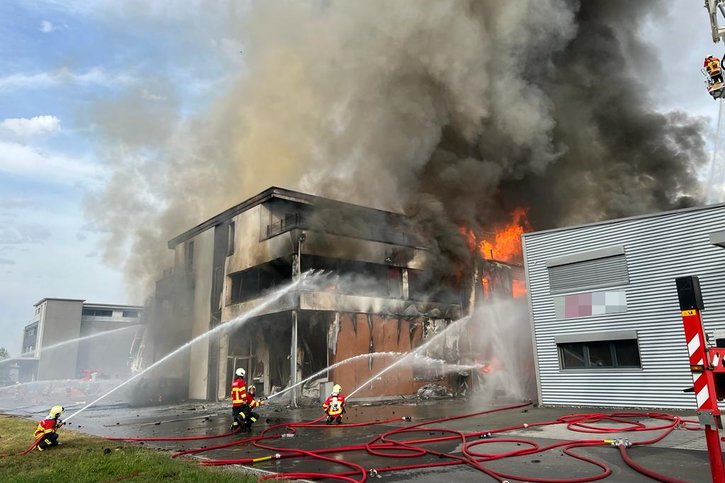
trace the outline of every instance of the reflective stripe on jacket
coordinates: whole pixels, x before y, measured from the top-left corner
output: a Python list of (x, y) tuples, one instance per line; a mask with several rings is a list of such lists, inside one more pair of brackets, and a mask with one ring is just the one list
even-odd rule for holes
[(47, 419), (47, 418), (40, 421), (37, 426), (34, 432), (34, 437), (36, 438), (40, 436), (41, 434), (45, 434), (54, 433), (56, 429), (56, 423), (57, 423), (56, 419)]
[(232, 406), (240, 406), (246, 402), (246, 381), (242, 378), (238, 378), (233, 381), (231, 388)]

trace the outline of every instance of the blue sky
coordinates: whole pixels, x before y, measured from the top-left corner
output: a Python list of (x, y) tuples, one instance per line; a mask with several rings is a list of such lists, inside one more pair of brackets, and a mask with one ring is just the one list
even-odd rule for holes
[[(207, 106), (213, 97), (211, 89), (226, 76), (221, 63), (227, 53), (209, 52), (209, 45), (198, 41), (208, 24), (198, 18), (199, 9), (188, 2), (168, 2), (155, 10), (130, 1), (124, 11), (115, 9), (119, 2), (10, 1), (0, 2), (0, 109), (0, 345), (16, 356), (20, 351), (22, 328), (33, 316), (32, 304), (45, 297), (78, 298), (99, 303), (143, 303), (128, 296), (120, 269), (103, 262), (99, 243), (101, 234), (86, 216), (84, 206), (88, 193), (102, 189), (109, 175), (99, 150), (99, 133), (90, 112), (99, 102), (120, 97), (130, 89), (148, 85), (150, 80), (175, 86), (181, 113), (192, 113)], [(165, 9), (180, 11), (167, 16)]]
[[(16, 356), (20, 351), (22, 328), (33, 316), (32, 304), (45, 297), (78, 298), (99, 303), (143, 303), (130, 297), (119, 267), (107, 264), (101, 255), (101, 233), (87, 217), (84, 205), (89, 193), (103, 189), (111, 174), (103, 155), (104, 134), (94, 122), (97, 106), (110, 101), (122, 102), (129, 91), (139, 92), (149, 102), (168, 97), (175, 117), (170, 123), (205, 111), (229, 78), (237, 76), (244, 67), (227, 13), (199, 0), (151, 2), (101, 0), (90, 2), (56, 0), (30, 1), (9, 0), (0, 2), (0, 120), (0, 344)], [(712, 45), (705, 9), (693, 0), (661, 1), (662, 8), (642, 32), (657, 48), (661, 71), (653, 73), (652, 86), (658, 92), (662, 111), (677, 109), (708, 118), (713, 126), (718, 108), (705, 92), (700, 70), (705, 53), (723, 54), (723, 44)]]

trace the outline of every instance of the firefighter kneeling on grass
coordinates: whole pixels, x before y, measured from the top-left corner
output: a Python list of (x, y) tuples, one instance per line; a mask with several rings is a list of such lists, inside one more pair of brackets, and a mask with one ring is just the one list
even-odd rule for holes
[(326, 424), (333, 424), (331, 423), (341, 424), (342, 420), (341, 415), (345, 413), (345, 396), (341, 392), (341, 386), (338, 384), (334, 384), (332, 392), (327, 398), (323, 404), (323, 409), (327, 415)]
[(34, 437), (38, 440), (37, 449), (40, 451), (62, 444), (58, 442), (58, 435), (56, 431), (58, 429), (64, 424), (59, 418), (64, 409), (62, 406), (57, 405), (52, 407), (47, 417), (39, 422), (34, 433)]

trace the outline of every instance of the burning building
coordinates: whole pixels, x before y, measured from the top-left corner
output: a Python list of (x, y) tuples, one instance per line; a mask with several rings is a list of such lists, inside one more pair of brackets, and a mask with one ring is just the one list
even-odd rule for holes
[[(257, 307), (269, 292), (297, 280), (302, 273), (314, 270), (326, 272), (323, 283), (310, 289), (295, 290), (265, 308), (251, 320), (201, 344), (194, 345), (183, 363), (165, 373), (176, 380), (173, 387), (184, 387), (190, 399), (213, 399), (226, 397), (234, 369), (242, 366), (261, 394), (293, 384), (352, 356), (384, 352), (407, 352), (421, 343), (427, 334), (462, 316), (461, 287), (440, 285), (425, 269), (428, 255), (424, 242), (409, 220), (402, 215), (273, 187), (223, 212), (170, 240), (168, 245), (175, 253), (175, 264), (158, 283), (151, 311), (153, 322), (143, 351), (148, 361), (154, 361), (184, 343)], [(420, 386), (442, 375), (408, 368), (383, 377), (382, 381), (362, 391), (360, 396), (378, 396), (414, 393)], [(387, 361), (370, 356), (328, 371), (316, 382), (334, 381), (348, 388), (356, 387), (385, 366)]]

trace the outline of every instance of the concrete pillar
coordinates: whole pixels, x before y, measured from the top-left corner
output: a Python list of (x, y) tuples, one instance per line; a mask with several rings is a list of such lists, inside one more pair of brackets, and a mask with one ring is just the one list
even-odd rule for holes
[(401, 295), (403, 300), (407, 300), (410, 298), (409, 281), (409, 277), (408, 268), (401, 268), (402, 287), (402, 291)]
[[(291, 339), (290, 362), (290, 385), (294, 385), (298, 382), (297, 377), (297, 355), (298, 333), (298, 310), (292, 310), (292, 334)], [(297, 389), (291, 390), (291, 403), (293, 407), (297, 407)]]

